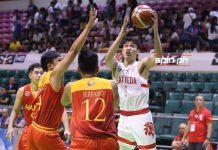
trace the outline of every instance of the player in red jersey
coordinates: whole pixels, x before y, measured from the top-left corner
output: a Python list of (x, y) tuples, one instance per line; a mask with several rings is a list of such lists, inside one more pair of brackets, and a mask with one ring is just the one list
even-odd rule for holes
[[(61, 98), (64, 90), (63, 77), (64, 73), (70, 65), (76, 56), (83, 46), (90, 31), (94, 27), (97, 14), (97, 12), (94, 8), (90, 12), (90, 16), (89, 21), (84, 30), (72, 45), (70, 49), (67, 54), (62, 61), (59, 53), (54, 51), (50, 51), (43, 54), (41, 58), (41, 63), (42, 67), (45, 72), (40, 79), (39, 84), (39, 88), (38, 99), (42, 101), (41, 109), (37, 112), (30, 127), (28, 131), (28, 149), (33, 150), (65, 150), (67, 149), (63, 142), (60, 138), (57, 132), (57, 128), (59, 127), (62, 115), (64, 111), (64, 107), (61, 104)], [(69, 118), (65, 117), (65, 121)]]
[(61, 101), (64, 106), (69, 105), (72, 101), (72, 111), (71, 126), (72, 140), (70, 149), (73, 150), (118, 150), (119, 146), (117, 140), (117, 132), (115, 124), (114, 109), (114, 105), (118, 106), (118, 97), (117, 86), (109, 80), (104, 79), (96, 77), (96, 75), (99, 69), (98, 66), (98, 56), (93, 52), (87, 50), (80, 53), (78, 60), (79, 66), (79, 70), (82, 75), (82, 79), (78, 81), (68, 83), (65, 87), (64, 94)]
[(20, 111), (20, 109), (23, 105), (25, 123), (25, 127), (21, 137), (18, 144), (18, 150), (27, 150), (27, 139), (28, 141), (27, 134), (27, 130), (29, 126), (32, 122), (32, 118), (33, 114), (35, 111), (40, 109), (41, 103), (36, 100), (36, 97), (38, 88), (38, 84), (39, 80), (43, 73), (43, 71), (40, 64), (39, 63), (35, 63), (31, 65), (30, 65), (28, 69), (28, 75), (31, 81), (31, 83), (24, 86), (20, 88), (19, 89), (16, 96), (15, 103), (13, 109), (11, 113), (10, 120), (8, 127), (8, 130), (6, 135), (9, 140), (11, 137), (12, 132), (14, 131), (13, 127), (15, 120), (17, 116)]

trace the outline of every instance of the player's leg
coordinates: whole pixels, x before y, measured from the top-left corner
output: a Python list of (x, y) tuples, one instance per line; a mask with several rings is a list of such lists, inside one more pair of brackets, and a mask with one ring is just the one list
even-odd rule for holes
[(60, 137), (58, 133), (56, 132), (51, 133), (51, 132), (42, 132), (37, 136), (39, 137), (35, 140), (37, 147), (37, 149), (42, 150), (67, 150), (67, 148), (63, 141)]
[(135, 148), (136, 144), (134, 137), (132, 135), (131, 131), (129, 129), (128, 125), (129, 123), (127, 117), (121, 115), (119, 119), (118, 128), (118, 141), (120, 150), (131, 150)]
[(28, 150), (27, 147), (28, 137), (27, 133), (28, 127), (25, 127), (23, 131), (19, 141), (18, 144), (18, 150)]
[(38, 150), (35, 146), (33, 139), (38, 136), (34, 133), (34, 127), (33, 129), (32, 125), (30, 125), (27, 132), (27, 139), (28, 137), (27, 144), (27, 150)]
[(97, 140), (97, 149), (100, 150), (119, 150), (119, 145), (117, 140), (116, 139), (108, 138), (109, 139), (105, 139)]
[(140, 115), (135, 115), (134, 117), (130, 118), (132, 120), (129, 120), (131, 129), (133, 134), (134, 139), (135, 138), (137, 145), (139, 149), (144, 149), (155, 150), (156, 148), (156, 136), (154, 131), (154, 127), (151, 113), (149, 111), (148, 113)]
[(83, 138), (73, 138), (71, 142), (71, 145), (69, 150), (95, 150), (97, 146), (97, 144), (96, 140)]

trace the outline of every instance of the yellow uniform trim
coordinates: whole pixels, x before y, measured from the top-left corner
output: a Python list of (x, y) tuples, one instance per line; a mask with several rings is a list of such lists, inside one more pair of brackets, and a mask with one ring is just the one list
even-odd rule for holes
[(42, 126), (37, 124), (37, 123), (33, 121), (32, 124), (33, 127), (38, 130), (44, 132), (57, 132), (57, 130), (53, 128), (49, 128), (45, 127)]
[(45, 85), (49, 83), (50, 83), (50, 81), (51, 71), (47, 72), (45, 72), (42, 76), (39, 81), (38, 87), (39, 89), (43, 87)]
[(72, 83), (71, 84), (71, 93), (73, 92), (85, 90), (97, 90), (108, 89), (112, 90), (112, 84), (110, 80), (100, 78), (96, 77), (92, 77), (94, 78), (86, 78), (76, 81)]

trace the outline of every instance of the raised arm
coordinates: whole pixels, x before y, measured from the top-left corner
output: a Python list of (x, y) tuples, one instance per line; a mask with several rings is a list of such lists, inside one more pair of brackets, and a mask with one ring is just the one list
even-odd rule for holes
[(157, 15), (155, 11), (153, 11), (154, 16), (153, 21), (154, 22), (152, 26), (154, 37), (154, 54), (152, 54), (152, 55), (148, 57), (143, 59), (140, 67), (141, 69), (139, 70), (142, 70), (142, 68), (146, 68), (148, 70), (156, 65), (155, 63), (155, 59), (158, 58), (160, 58), (162, 55), (162, 48), (160, 38), (158, 32), (158, 20)]
[(120, 44), (123, 39), (129, 32), (133, 30), (132, 28), (128, 29), (127, 28), (128, 21), (128, 17), (125, 17), (124, 22), (122, 26), (121, 30), (116, 39), (111, 46), (108, 51), (105, 58), (106, 64), (112, 71), (112, 73), (114, 73), (116, 69), (117, 64), (115, 60), (114, 61), (114, 56), (118, 49)]
[(71, 95), (71, 85), (70, 87), (71, 83), (72, 82), (70, 82), (65, 85), (65, 86), (63, 95), (61, 100), (61, 104), (64, 106), (69, 106), (67, 105), (71, 104), (72, 101), (70, 100), (72, 100)]
[(11, 135), (14, 129), (13, 128), (14, 123), (19, 112), (22, 105), (22, 97), (24, 88), (22, 86), (17, 92), (15, 101), (10, 117), (10, 119), (7, 132), (6, 136), (9, 141), (11, 139)]
[(113, 79), (111, 82), (112, 82), (113, 93), (114, 103), (115, 111), (117, 111), (119, 107), (119, 99), (118, 88), (116, 83)]
[(80, 35), (72, 45), (70, 49), (67, 54), (61, 62), (57, 64), (57, 66), (52, 70), (51, 77), (51, 82), (55, 89), (56, 89), (56, 85), (58, 90), (60, 85), (63, 77), (64, 71), (66, 71), (75, 58), (82, 48), (83, 47), (88, 35), (90, 31), (95, 25), (97, 13), (97, 10), (93, 9), (92, 8), (89, 14), (89, 21), (88, 23), (81, 34)]

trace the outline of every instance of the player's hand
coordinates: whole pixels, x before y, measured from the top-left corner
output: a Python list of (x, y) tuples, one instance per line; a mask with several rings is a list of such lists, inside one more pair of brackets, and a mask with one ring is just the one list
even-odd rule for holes
[(130, 32), (133, 31), (133, 28), (127, 28), (128, 23), (129, 19), (127, 16), (124, 18), (123, 26), (122, 24), (121, 30), (119, 34), (119, 35), (124, 37), (125, 36)]
[(6, 134), (6, 138), (9, 140), (11, 140), (12, 136), (12, 135), (14, 132), (14, 128), (11, 128), (9, 127)]
[(67, 141), (69, 141), (71, 136), (71, 134), (69, 130), (65, 130), (64, 133), (65, 138), (66, 136)]
[(98, 20), (97, 17), (97, 10), (95, 8), (91, 8), (90, 12), (89, 13), (89, 21), (87, 25), (88, 28), (91, 29), (94, 27)]
[(152, 18), (153, 24), (152, 26), (153, 30), (158, 30), (158, 19), (157, 14), (155, 10), (152, 10), (152, 15), (153, 13), (154, 18)]

